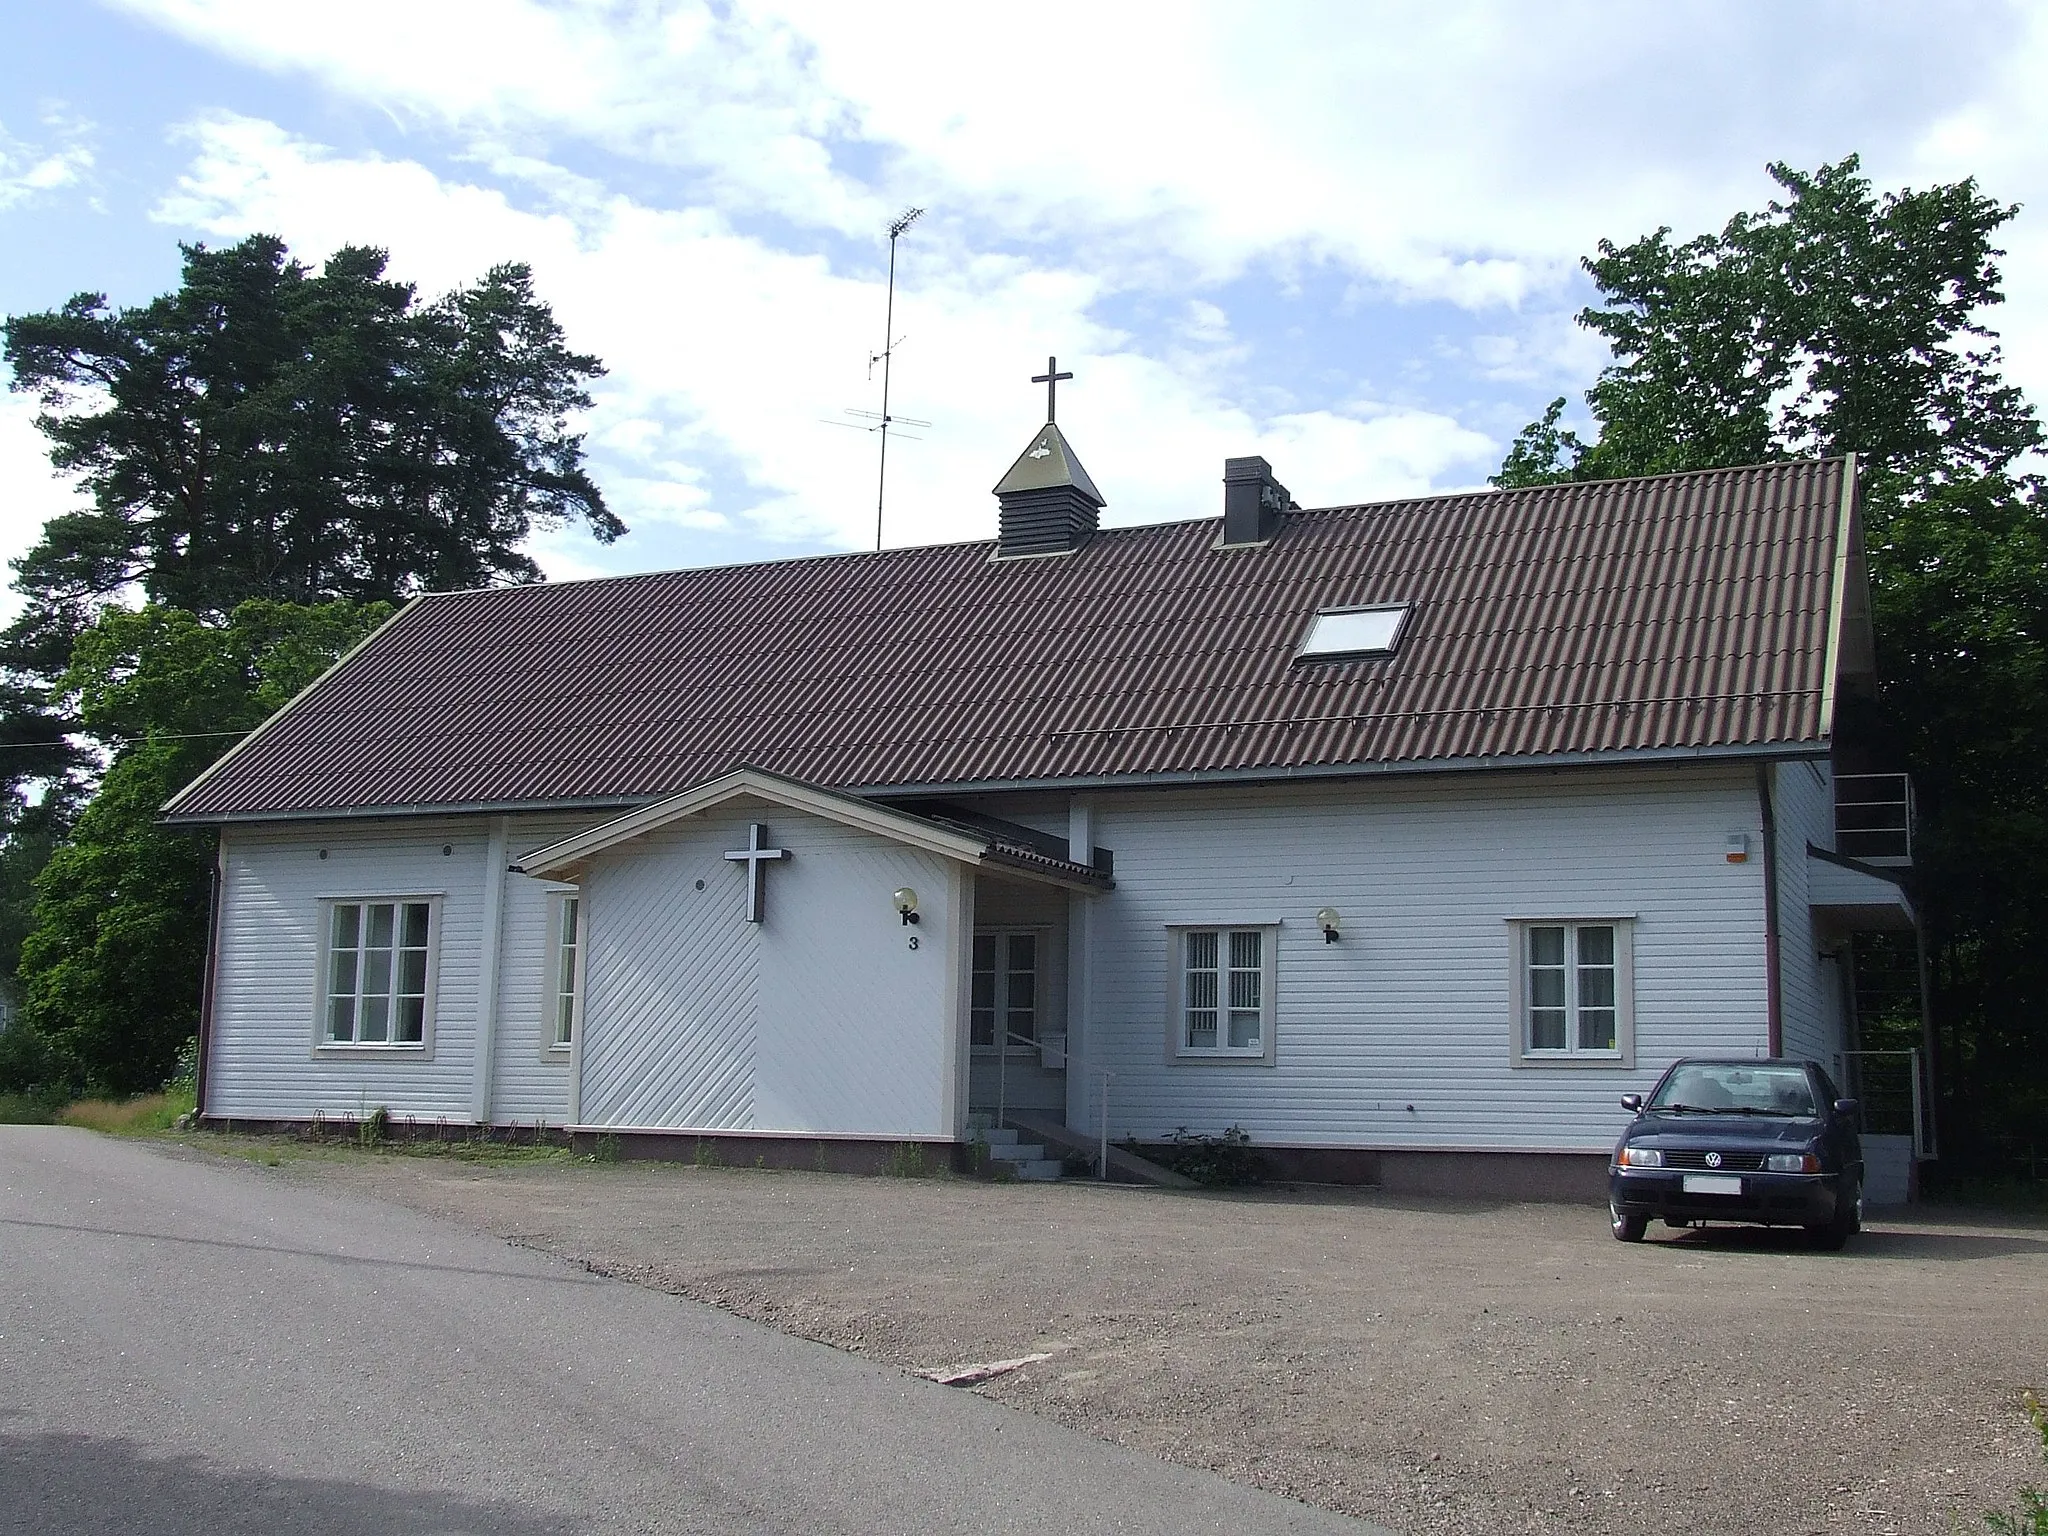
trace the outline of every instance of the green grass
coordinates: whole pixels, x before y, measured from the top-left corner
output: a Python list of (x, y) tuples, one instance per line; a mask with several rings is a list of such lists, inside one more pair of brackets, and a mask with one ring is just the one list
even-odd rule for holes
[(171, 1090), (122, 1100), (92, 1099), (79, 1100), (63, 1108), (55, 1117), (58, 1122), (118, 1135), (156, 1135), (171, 1130), (179, 1116), (190, 1112), (195, 1105), (190, 1091)]
[(276, 1166), (293, 1161), (343, 1161), (394, 1157), (444, 1160), (482, 1167), (511, 1166), (586, 1165), (600, 1160), (560, 1146), (508, 1145), (502, 1142), (462, 1139), (443, 1141), (398, 1139), (372, 1143), (360, 1142), (350, 1127), (331, 1127), (326, 1135), (229, 1133), (206, 1130), (164, 1133), (168, 1138), (196, 1148)]

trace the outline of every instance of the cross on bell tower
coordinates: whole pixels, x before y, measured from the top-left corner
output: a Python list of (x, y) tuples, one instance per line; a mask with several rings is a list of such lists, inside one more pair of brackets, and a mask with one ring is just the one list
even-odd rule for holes
[(1048, 392), (1047, 413), (1047, 423), (1056, 421), (1056, 386), (1059, 381), (1070, 380), (1075, 376), (1071, 371), (1062, 372), (1057, 370), (1057, 358), (1049, 355), (1047, 374), (1032, 377), (1032, 383), (1046, 383)]

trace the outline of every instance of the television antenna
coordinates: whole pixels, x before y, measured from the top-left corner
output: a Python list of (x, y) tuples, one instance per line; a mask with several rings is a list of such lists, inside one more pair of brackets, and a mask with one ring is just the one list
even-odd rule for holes
[[(844, 414), (858, 419), (852, 422), (828, 422), (880, 434), (876, 524), (876, 550), (882, 549), (884, 499), (886, 488), (887, 450), (891, 429), (906, 426), (931, 428), (931, 421), (890, 414), (891, 364), (894, 350), (908, 338), (895, 336), (893, 329), (893, 297), (897, 241), (926, 211), (922, 207), (907, 207), (888, 227), (890, 248), (885, 316), (884, 349), (869, 356), (868, 375), (871, 382), (877, 362), (882, 368), (882, 409), (878, 412), (847, 408)], [(921, 441), (917, 434), (897, 430), (897, 436)]]

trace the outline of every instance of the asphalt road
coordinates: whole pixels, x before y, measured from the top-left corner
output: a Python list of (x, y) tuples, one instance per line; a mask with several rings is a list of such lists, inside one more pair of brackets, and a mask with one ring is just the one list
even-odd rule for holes
[(309, 1191), (264, 1173), (61, 1127), (0, 1127), (0, 1531), (48, 1533), (487, 1533), (516, 1536), (579, 1532), (856, 1533), (1374, 1533), (1374, 1528), (1129, 1452), (956, 1389), (945, 1388), (379, 1202)]

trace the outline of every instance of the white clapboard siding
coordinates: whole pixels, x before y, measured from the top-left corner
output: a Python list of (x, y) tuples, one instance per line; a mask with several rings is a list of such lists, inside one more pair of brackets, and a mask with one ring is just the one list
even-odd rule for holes
[[(236, 1118), (350, 1117), (382, 1106), (394, 1116), (463, 1124), (471, 1119), (491, 821), (488, 817), (231, 827), (223, 834), (226, 857), (209, 1084), (209, 1113)], [(321, 984), (317, 972), (324, 899), (339, 897), (387, 898), (415, 895), (438, 899), (432, 1039), (428, 1053), (315, 1050)], [(568, 1118), (568, 1063), (544, 1057), (547, 883), (507, 874), (503, 881), (493, 1121), (560, 1124)], [(508, 857), (571, 834), (594, 817), (508, 817)]]
[[(481, 817), (462, 820), (228, 828), (224, 835), (225, 864), (209, 1078), (209, 1114), (238, 1118), (346, 1117), (383, 1107), (394, 1116), (468, 1121), (476, 1036), (483, 879), (490, 837)], [(422, 896), (439, 899), (430, 1050), (325, 1052), (315, 1050), (323, 985), (318, 973), (323, 899)]]
[[(583, 880), (588, 941), (581, 1119), (586, 1124), (686, 1129), (948, 1138), (958, 1131), (953, 1081), (960, 1029), (948, 892), (958, 876), (949, 861), (782, 807), (726, 806), (600, 855)], [(751, 821), (761, 821), (790, 858), (767, 867), (764, 922), (742, 922), (746, 869), (722, 856), (745, 845)], [(922, 923), (903, 926), (890, 897), (906, 884), (918, 890)]]
[[(547, 1049), (553, 1033), (555, 937), (548, 929), (552, 894), (574, 888), (564, 883), (508, 873), (503, 884), (496, 1068), (493, 1091), (493, 1121), (502, 1124), (566, 1124), (570, 1113), (572, 1064), (569, 1051)], [(563, 818), (513, 817), (507, 841), (509, 861), (516, 863), (523, 854), (577, 833), (599, 817)]]
[[(1767, 1020), (1762, 859), (1728, 863), (1727, 835), (1742, 832), (1760, 848), (1761, 816), (1751, 767), (1702, 764), (1682, 770), (1586, 770), (1359, 781), (1350, 785), (1095, 795), (1098, 843), (1115, 850), (1117, 890), (1091, 902), (1092, 977), (1085, 1067), (1111, 1069), (1111, 1134), (1157, 1138), (1180, 1126), (1211, 1133), (1239, 1123), (1263, 1143), (1310, 1146), (1605, 1149), (1625, 1120), (1618, 1094), (1647, 1086), (1682, 1053), (1762, 1050)], [(1510, 918), (1634, 917), (1635, 1066), (1510, 1066)], [(1168, 1062), (1168, 924), (1278, 922), (1276, 1064)], [(1325, 944), (1314, 917), (1327, 904), (1343, 914), (1342, 942)]]
[(1819, 1061), (1839, 1078), (1842, 1070), (1838, 979), (1819, 955), (1809, 887), (1808, 844), (1833, 848), (1833, 794), (1827, 764), (1795, 762), (1779, 765), (1774, 774), (1773, 806), (1777, 827), (1777, 872), (1780, 914), (1780, 998), (1783, 1051), (1790, 1057)]

